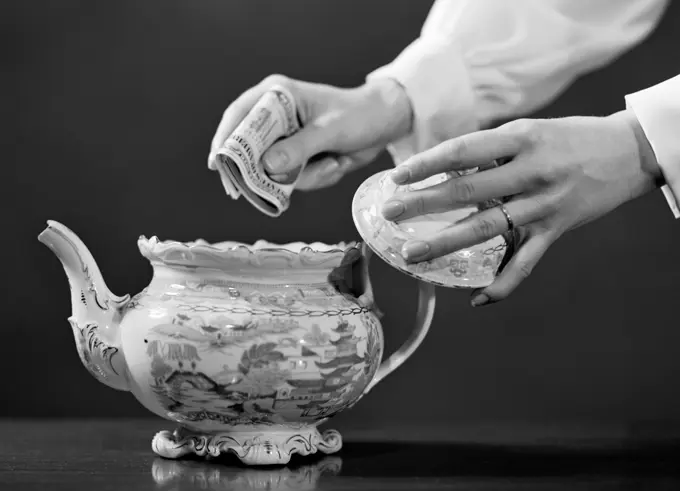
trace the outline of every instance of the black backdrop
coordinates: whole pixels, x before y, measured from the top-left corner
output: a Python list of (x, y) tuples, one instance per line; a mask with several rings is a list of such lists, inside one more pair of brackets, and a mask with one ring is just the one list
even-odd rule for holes
[[(292, 208), (279, 219), (265, 218), (244, 201), (232, 202), (223, 192), (218, 175), (205, 168), (209, 143), (224, 107), (242, 91), (270, 73), (345, 86), (360, 84), (368, 71), (392, 59), (417, 34), (431, 2), (402, 0), (212, 1), (2, 1), (3, 76), (14, 93), (6, 102), (12, 119), (3, 137), (11, 171), (3, 180), (6, 187), (3, 220), (3, 349), (0, 371), (6, 375), (0, 408), (1, 416), (143, 416), (147, 412), (128, 394), (115, 392), (97, 383), (80, 364), (66, 319), (70, 314), (68, 287), (58, 260), (35, 239), (48, 219), (58, 219), (74, 230), (94, 253), (110, 287), (115, 293), (137, 292), (149, 282), (151, 269), (135, 248), (140, 233), (184, 241), (202, 237), (208, 240), (337, 241), (357, 238), (349, 212), (353, 189), (371, 173), (391, 165), (387, 156), (327, 192), (295, 195)], [(448, 427), (457, 437), (475, 439), (680, 435), (680, 330), (678, 324), (680, 223), (675, 221), (659, 191), (566, 236), (549, 251), (528, 283), (503, 304), (472, 310), (466, 292), (438, 289), (438, 307), (432, 332), (410, 361), (380, 385), (354, 409), (333, 421), (338, 428), (358, 426), (401, 433)], [(623, 95), (680, 73), (680, 5), (675, 1), (651, 39), (609, 67), (581, 80), (539, 116), (606, 114), (623, 108)], [(415, 311), (415, 283), (376, 261), (371, 271), (382, 310), (388, 350), (396, 347), (408, 334)]]

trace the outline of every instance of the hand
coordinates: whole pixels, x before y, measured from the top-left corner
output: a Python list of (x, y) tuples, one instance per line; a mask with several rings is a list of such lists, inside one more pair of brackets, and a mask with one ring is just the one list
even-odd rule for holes
[(412, 117), (410, 103), (404, 90), (398, 83), (390, 79), (376, 80), (357, 88), (346, 89), (294, 80), (278, 75), (273, 75), (246, 91), (226, 109), (212, 141), (208, 165), (211, 169), (215, 169), (215, 153), (265, 91), (275, 85), (282, 85), (289, 89), (295, 98), (302, 129), (290, 137), (280, 140), (269, 148), (262, 157), (264, 166), (272, 179), (280, 182), (297, 173), (302, 165), (309, 162), (295, 188), (309, 190), (331, 186), (336, 183), (346, 174), (374, 160), (390, 141), (396, 140), (410, 131)]
[[(393, 221), (466, 204), (474, 204), (495, 198), (511, 198), (504, 205), (519, 235), (514, 254), (491, 286), (473, 293), (472, 305), (480, 305), (504, 299), (528, 276), (553, 242), (566, 232), (601, 217), (626, 202), (642, 195), (661, 185), (662, 175), (650, 146), (632, 111), (623, 111), (607, 117), (575, 117), (547, 120), (518, 120), (495, 129), (473, 133), (447, 141), (408, 160), (392, 172), (392, 179), (399, 184), (413, 183), (443, 172), (477, 167), (498, 159), (511, 159), (503, 165), (453, 179), (424, 189), (396, 195), (384, 204), (383, 215)], [(433, 236), (405, 243), (402, 252), (408, 262), (429, 260), (485, 241), (508, 231), (510, 223), (498, 206), (474, 214)]]

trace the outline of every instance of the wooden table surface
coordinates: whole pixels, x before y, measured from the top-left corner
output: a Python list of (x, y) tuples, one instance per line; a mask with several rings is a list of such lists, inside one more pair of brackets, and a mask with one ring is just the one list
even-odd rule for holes
[(209, 461), (194, 459), (175, 461), (158, 458), (151, 452), (150, 441), (155, 431), (168, 428), (164, 421), (152, 420), (0, 420), (0, 491), (42, 490), (123, 490), (127, 491), (148, 490), (350, 490), (542, 490), (680, 490), (680, 446), (670, 444), (613, 448), (570, 449), (558, 447), (524, 447), (405, 442), (390, 442), (388, 434), (380, 441), (369, 441), (346, 433), (344, 449), (334, 456), (296, 458), (287, 467), (261, 468), (246, 468), (230, 457)]

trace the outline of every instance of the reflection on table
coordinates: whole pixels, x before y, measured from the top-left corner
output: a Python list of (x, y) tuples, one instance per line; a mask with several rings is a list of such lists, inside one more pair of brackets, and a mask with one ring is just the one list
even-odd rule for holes
[(166, 425), (162, 420), (110, 420), (74, 419), (70, 420), (0, 420), (0, 491), (97, 491), (280, 490), (362, 490), (553, 491), (608, 491), (623, 490), (668, 491), (680, 489), (680, 442), (594, 441), (575, 447), (573, 442), (554, 442), (548, 445), (463, 443), (445, 434), (438, 440), (393, 441), (394, 432), (346, 432), (345, 446), (338, 454), (296, 456), (285, 466), (247, 467), (231, 454), (209, 459), (195, 457), (170, 460), (155, 456), (151, 449), (151, 436)]
[(333, 456), (319, 459), (314, 458), (298, 466), (274, 467), (247, 467), (234, 463), (226, 464), (222, 461), (170, 460), (156, 458), (153, 462), (151, 471), (154, 480), (162, 490), (169, 486), (173, 489), (187, 489), (218, 490), (222, 491), (231, 490), (308, 491), (317, 489), (320, 481), (324, 476), (340, 474), (342, 464), (342, 458)]

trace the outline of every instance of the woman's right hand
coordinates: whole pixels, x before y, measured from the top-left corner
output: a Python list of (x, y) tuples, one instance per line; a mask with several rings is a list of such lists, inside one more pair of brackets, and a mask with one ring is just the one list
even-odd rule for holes
[(652, 147), (633, 110), (627, 109), (605, 117), (576, 117), (514, 121), (494, 129), (476, 132), (454, 138), (412, 157), (392, 172), (392, 180), (399, 185), (413, 184), (444, 172), (468, 170), (495, 160), (508, 160), (505, 164), (458, 177), (424, 188), (398, 193), (385, 203), (382, 212), (387, 220), (396, 221), (507, 197), (503, 206), (496, 206), (473, 214), (436, 233), (403, 244), (402, 253), (409, 264), (428, 261), (483, 242), (517, 228), (518, 238), (513, 256), (491, 285), (475, 293), (472, 305), (481, 305), (506, 299), (528, 276), (552, 244), (565, 233), (608, 214), (618, 207), (663, 185), (664, 176)]
[(262, 158), (265, 169), (273, 180), (284, 182), (289, 175), (295, 175), (303, 164), (307, 163), (295, 188), (306, 190), (318, 189), (334, 185), (346, 174), (373, 161), (388, 143), (406, 135), (411, 129), (412, 112), (409, 100), (403, 88), (396, 81), (389, 79), (375, 80), (356, 88), (348, 89), (294, 80), (280, 75), (271, 75), (239, 96), (225, 111), (213, 138), (208, 163), (211, 169), (216, 170), (215, 155), (220, 147), (262, 95), (274, 85), (282, 85), (290, 91), (295, 99), (302, 128), (296, 133), (272, 145), (265, 153)]

